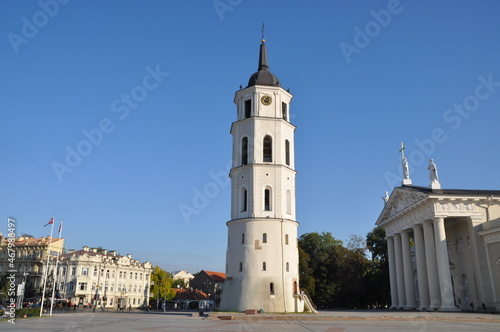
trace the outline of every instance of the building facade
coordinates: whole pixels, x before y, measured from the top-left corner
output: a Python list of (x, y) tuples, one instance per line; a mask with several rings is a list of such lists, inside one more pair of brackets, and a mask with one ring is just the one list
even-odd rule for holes
[(206, 294), (207, 294), (207, 298), (211, 300), (215, 303), (215, 307), (218, 308), (220, 303), (220, 297), (223, 289), (223, 285), (225, 281), (226, 275), (225, 273), (209, 271), (202, 270), (191, 280), (190, 287), (195, 290), (199, 290)]
[(47, 260), (49, 253), (53, 258), (58, 254), (62, 254), (64, 250), (64, 239), (47, 237), (37, 238), (30, 236), (19, 236), (14, 243), (15, 255), (13, 260), (14, 268), (9, 268), (10, 260), (9, 262), (8, 239), (0, 235), (0, 277), (7, 274), (7, 270), (15, 270), (16, 280), (16, 284), (21, 285), (24, 281), (25, 300), (32, 302), (37, 302), (41, 300), (41, 295), (43, 284), (43, 275), (47, 268)]
[[(432, 179), (433, 183), (428, 187), (421, 187), (410, 185), (403, 185), (394, 189), (376, 223), (385, 229), (388, 247), (390, 282), (392, 308), (407, 309), (454, 311), (461, 310), (500, 311), (500, 191), (486, 190), (465, 190), (441, 189), (437, 179)], [(415, 263), (411, 264), (413, 251)]]
[(282, 88), (279, 79), (269, 71), (265, 40), (261, 41), (258, 70), (250, 77), (247, 87), (237, 91), (234, 100), (237, 112), (237, 120), (232, 124), (231, 131), (233, 138), (233, 161), (230, 173), (231, 183), (231, 220), (227, 222), (228, 230), (228, 240), (226, 260), (226, 277), (220, 306), (220, 310), (241, 311), (248, 309), (262, 309), (267, 312), (290, 312), (303, 311), (303, 301), (299, 291), (297, 224), (295, 212), (295, 194), (294, 139), (295, 126), (290, 123), (289, 106), (293, 96)]
[(56, 282), (56, 288), (60, 297), (68, 299), (72, 304), (85, 305), (96, 305), (100, 307), (117, 309), (127, 307), (137, 308), (147, 305), (149, 300), (150, 281), (152, 266), (149, 262), (141, 263), (137, 260), (133, 260), (131, 255), (121, 256), (114, 251), (92, 249), (84, 246), (82, 250), (72, 251), (60, 257)]
[(190, 273), (186, 271), (182, 270), (181, 271), (177, 271), (172, 273), (172, 277), (174, 281), (179, 280), (183, 280), (183, 281), (187, 288), (189, 288), (190, 284), (190, 281), (195, 277)]

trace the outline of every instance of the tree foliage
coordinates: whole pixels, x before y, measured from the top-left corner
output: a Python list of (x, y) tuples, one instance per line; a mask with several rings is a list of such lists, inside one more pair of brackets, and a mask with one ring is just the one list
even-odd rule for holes
[(172, 288), (173, 280), (171, 274), (162, 269), (158, 266), (155, 266), (151, 275), (151, 279), (152, 283), (150, 290), (150, 292), (155, 300), (156, 304), (161, 299), (172, 300), (175, 296), (175, 292)]
[[(346, 307), (354, 307), (359, 308), (386, 305), (388, 298), (388, 280), (384, 279), (385, 275), (386, 259), (387, 254), (384, 250), (385, 234), (377, 228), (367, 235), (366, 240), (358, 235), (351, 235), (346, 248), (341, 240), (336, 239), (328, 232), (303, 234), (299, 239), (299, 266), (301, 285), (311, 296), (315, 304), (321, 308)], [(367, 249), (376, 259), (369, 260), (365, 254)]]

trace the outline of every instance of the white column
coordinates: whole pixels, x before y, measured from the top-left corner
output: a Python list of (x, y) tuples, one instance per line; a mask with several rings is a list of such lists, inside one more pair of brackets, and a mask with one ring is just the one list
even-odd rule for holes
[(415, 251), (417, 267), (417, 272), (419, 295), (420, 303), (418, 309), (422, 310), (430, 306), (429, 299), (429, 288), (428, 283), (426, 262), (424, 242), (422, 224), (418, 224), (413, 227), (415, 244)]
[(434, 217), (433, 219), (436, 247), (439, 281), (441, 297), (441, 306), (439, 309), (442, 311), (458, 311), (458, 309), (454, 303), (454, 299), (453, 288), (451, 280), (451, 275), (449, 266), (449, 262), (444, 222), (444, 217)]
[(493, 302), (495, 306), (495, 307), (498, 311), (499, 303), (500, 305), (500, 300), (498, 300), (496, 293), (494, 275), (491, 266), (491, 264), (489, 252), (488, 243), (485, 242), (484, 245), (485, 252), (486, 254), (486, 258), (488, 269), (489, 274), (491, 282), (491, 288), (493, 295)]
[(413, 271), (412, 261), (411, 257), (409, 237), (409, 230), (406, 230), (401, 233), (401, 241), (403, 261), (403, 266), (405, 285), (406, 302), (405, 309), (415, 309), (416, 307), (415, 289)]
[(406, 306), (405, 284), (403, 268), (403, 262), (401, 244), (401, 238), (400, 234), (395, 234), (394, 237), (395, 264), (396, 270), (397, 285), (398, 301), (398, 308), (402, 309)]
[[(476, 234), (474, 230), (474, 221), (470, 217), (468, 221), (467, 219), (467, 224), (469, 239), (471, 247), (474, 269), (476, 283), (473, 283), (474, 287), (475, 287), (478, 300), (477, 304), (479, 305), (485, 302), (485, 300), (482, 274), (480, 269), (478, 251), (476, 239)], [(463, 244), (466, 245), (468, 244)]]
[(391, 303), (391, 308), (394, 309), (398, 307), (398, 300), (397, 285), (396, 266), (395, 259), (394, 244), (394, 240), (393, 236), (387, 236), (388, 254), (389, 273), (390, 281)]
[(428, 220), (423, 223), (424, 238), (425, 244), (426, 265), (427, 269), (427, 278), (429, 287), (430, 303), (429, 309), (431, 310), (438, 309), (441, 305), (441, 299), (439, 285), (439, 278), (437, 268), (437, 260), (434, 237), (432, 221)]

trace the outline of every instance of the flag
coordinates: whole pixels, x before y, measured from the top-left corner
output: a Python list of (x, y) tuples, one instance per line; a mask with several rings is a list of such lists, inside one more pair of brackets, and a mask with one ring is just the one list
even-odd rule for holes
[(58, 233), (61, 233), (62, 229), (62, 221), (61, 219), (60, 225), (58, 231)]
[(44, 227), (50, 225), (54, 223), (54, 218), (52, 217), (49, 222), (45, 225), (44, 226)]

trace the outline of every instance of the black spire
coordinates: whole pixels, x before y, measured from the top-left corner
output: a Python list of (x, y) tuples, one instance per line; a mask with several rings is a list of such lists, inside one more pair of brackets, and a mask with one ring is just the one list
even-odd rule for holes
[(268, 65), (267, 52), (265, 43), (265, 39), (262, 39), (262, 42), (260, 48), (259, 60), (259, 64), (258, 71), (264, 70), (268, 71)]
[(263, 38), (260, 47), (259, 60), (258, 71), (253, 74), (249, 79), (248, 86), (258, 85), (271, 86), (280, 86), (280, 83), (277, 77), (270, 72), (268, 64), (267, 51), (265, 41)]

